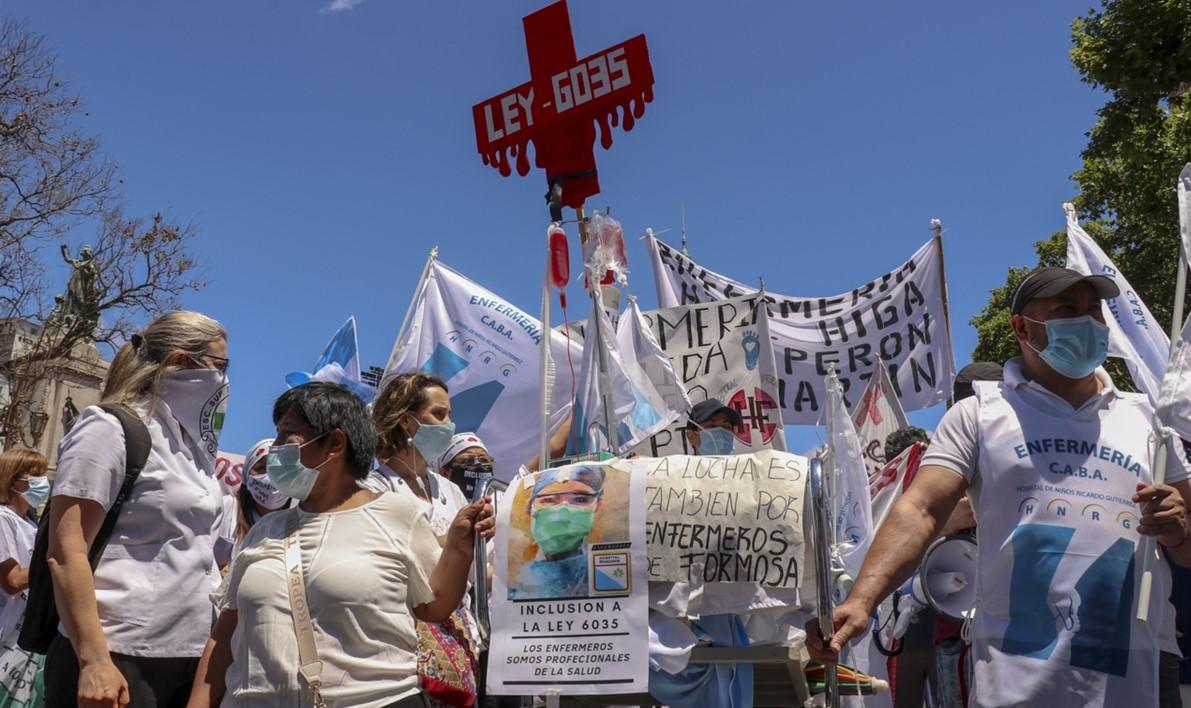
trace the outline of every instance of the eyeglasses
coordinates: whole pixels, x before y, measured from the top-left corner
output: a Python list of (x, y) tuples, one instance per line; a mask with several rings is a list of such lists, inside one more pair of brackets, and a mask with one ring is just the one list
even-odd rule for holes
[(230, 364), (230, 358), (218, 356), (207, 352), (200, 352), (198, 353), (188, 353), (187, 355), (194, 363), (202, 368), (214, 368), (224, 373), (228, 371)]
[(569, 504), (577, 506), (588, 506), (592, 505), (600, 498), (600, 494), (593, 493), (573, 492), (561, 492), (539, 495), (533, 499), (533, 504), (541, 506), (551, 506), (563, 504)]

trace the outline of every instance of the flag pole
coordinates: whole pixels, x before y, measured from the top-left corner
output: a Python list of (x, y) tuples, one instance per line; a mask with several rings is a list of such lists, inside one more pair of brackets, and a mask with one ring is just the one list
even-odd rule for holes
[[(952, 368), (954, 372), (954, 351), (950, 318), (949, 302), (942, 235), (943, 231), (941, 220), (933, 218), (930, 223), (939, 257), (939, 271), (944, 319), (945, 329), (949, 349), (952, 353)], [(953, 387), (949, 387), (947, 395), (947, 404), (949, 409), (954, 403)]]
[[(1188, 255), (1183, 247), (1191, 238), (1191, 202), (1180, 193), (1180, 236), (1176, 278), (1175, 297), (1172, 309), (1172, 320), (1170, 332), (1171, 352), (1181, 334), (1187, 282)], [(1148, 621), (1149, 602), (1152, 588), (1154, 568), (1159, 559), (1156, 539), (1152, 536), (1146, 536), (1143, 540), (1143, 571), (1140, 584), (1136, 618), (1144, 622)], [(1156, 419), (1157, 446), (1152, 471), (1154, 485), (1164, 484), (1169, 448), (1174, 433), (1160, 421)], [(1191, 178), (1191, 163), (1187, 163), (1180, 175), (1180, 187), (1183, 180)]]
[(438, 249), (436, 245), (430, 250), (427, 260), (401, 324), (399, 328), (393, 351), (398, 351), (406, 344), (405, 339), (408, 335), (407, 327), (410, 323), (414, 310), (427, 282), (430, 270), (438, 255)]

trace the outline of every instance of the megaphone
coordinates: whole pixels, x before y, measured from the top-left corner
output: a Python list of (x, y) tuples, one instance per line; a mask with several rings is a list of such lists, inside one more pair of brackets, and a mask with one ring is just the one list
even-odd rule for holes
[(971, 534), (961, 533), (938, 539), (928, 549), (911, 588), (914, 599), (930, 607), (940, 614), (956, 622), (963, 622), (972, 616), (976, 603), (977, 545), (975, 539)]

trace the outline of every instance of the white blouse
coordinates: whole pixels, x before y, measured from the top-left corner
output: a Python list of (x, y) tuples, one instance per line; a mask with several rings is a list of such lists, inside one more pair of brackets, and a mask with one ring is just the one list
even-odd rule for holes
[[(209, 595), (221, 580), (214, 556), (214, 545), (222, 515), (222, 493), (218, 481), (197, 467), (190, 443), (165, 403), (159, 400), (154, 413), (146, 422), (151, 442), (149, 458), (122, 509), (119, 519), (94, 574), (96, 599), (102, 627), (111, 652), (144, 657), (199, 657), (202, 653), (213, 622)], [(119, 420), (96, 406), (86, 408), (59, 446), (58, 465), (52, 495), (94, 500), (109, 510), (124, 480), (126, 455), (124, 435)]]
[[(0, 560), (12, 559), (22, 566), (28, 566), (31, 560), (37, 527), (32, 521), (19, 515), (6, 505), (0, 505)], [(28, 595), (26, 589), (15, 595), (9, 595), (0, 591), (0, 646), (15, 646)]]
[[(424, 514), (406, 497), (387, 493), (359, 507), (342, 511), (315, 514), (298, 509), (300, 523), (297, 536), (324, 687), (322, 694), (328, 704), (369, 708), (385, 706), (418, 692), (417, 637), (413, 608), (434, 600), (429, 580), (440, 554), (439, 545)], [(226, 674), (225, 707), (301, 705), (305, 698), (299, 676), (299, 656), (287, 586), (283, 544), (288, 510), (267, 515), (254, 525), (232, 563), (225, 595), (216, 601), (219, 608), (237, 610), (239, 619), (231, 640), (233, 661)]]

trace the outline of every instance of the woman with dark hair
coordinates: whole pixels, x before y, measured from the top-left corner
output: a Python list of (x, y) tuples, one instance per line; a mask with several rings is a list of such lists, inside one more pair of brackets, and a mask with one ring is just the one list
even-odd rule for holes
[(291, 505), (292, 499), (280, 491), (268, 477), (266, 467), (267, 455), (274, 442), (273, 437), (260, 440), (251, 448), (245, 458), (243, 469), (243, 480), (236, 493), (236, 516), (234, 541), (238, 548), (253, 525), (269, 513), (286, 508)]
[(494, 525), (489, 504), (467, 504), (449, 526), (446, 544), (440, 548), (425, 516), (407, 496), (374, 493), (358, 484), (369, 473), (377, 439), (363, 402), (342, 385), (316, 382), (292, 388), (277, 400), (272, 411), (278, 434), (267, 460), (268, 475), (279, 490), (300, 502), (296, 508), (264, 517), (249, 531), (228, 575), (228, 584), (216, 603), (221, 612), (201, 662), (189, 704), (194, 708), (218, 705), (261, 706), (328, 704), (372, 708), (424, 705), (417, 674), (415, 618), (438, 623), (450, 615), (464, 596), (477, 532), (490, 536)]
[(46, 656), (46, 705), (51, 706), (171, 706), (186, 698), (212, 621), (209, 595), (221, 577), (214, 558), (223, 497), (214, 467), (228, 393), (226, 332), (218, 322), (198, 312), (175, 311), (160, 316), (122, 346), (111, 363), (101, 396), (104, 404), (121, 406), (147, 429), (150, 446), (146, 463), (119, 512), (118, 522), (94, 570), (87, 554), (123, 485), (128, 464), (124, 428), (119, 418), (98, 406), (87, 407), (60, 444), (49, 521), (48, 562), (64, 635), (55, 639)]

